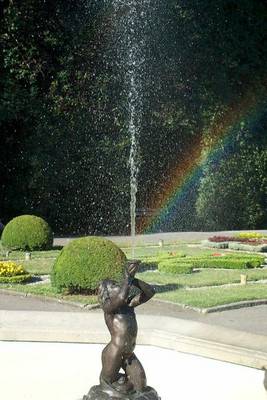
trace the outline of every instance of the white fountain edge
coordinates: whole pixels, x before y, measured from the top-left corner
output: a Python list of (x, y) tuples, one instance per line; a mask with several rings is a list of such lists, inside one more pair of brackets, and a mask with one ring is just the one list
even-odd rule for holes
[[(163, 316), (139, 315), (138, 320), (139, 329), (138, 344), (155, 346), (177, 351), (206, 357), (259, 369), (267, 369), (267, 336), (250, 333), (198, 322)], [(108, 343), (109, 335), (101, 313), (74, 312), (76, 313), (61, 312), (17, 311), (10, 311), (0, 310), (0, 341), (15, 341), (77, 343)]]

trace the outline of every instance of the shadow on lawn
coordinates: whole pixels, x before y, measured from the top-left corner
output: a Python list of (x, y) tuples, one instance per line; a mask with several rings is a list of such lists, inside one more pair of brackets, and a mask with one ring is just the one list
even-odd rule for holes
[(140, 272), (153, 271), (158, 269), (158, 263), (156, 262), (142, 262), (139, 268), (138, 272)]

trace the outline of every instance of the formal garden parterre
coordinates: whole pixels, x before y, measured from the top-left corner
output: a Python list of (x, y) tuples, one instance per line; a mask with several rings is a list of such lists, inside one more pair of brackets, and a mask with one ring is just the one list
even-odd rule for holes
[[(211, 237), (208, 242), (212, 248), (206, 248), (207, 242), (192, 247), (189, 243), (182, 243), (166, 244), (163, 248), (153, 245), (141, 246), (136, 248), (136, 256), (142, 260), (140, 271), (138, 277), (152, 284), (156, 290), (156, 298), (160, 300), (169, 301), (186, 306), (204, 308), (247, 300), (267, 299), (267, 271), (264, 252), (236, 251), (223, 247), (215, 251), (212, 244), (226, 243), (225, 237)], [(26, 261), (25, 256), (30, 247), (25, 244), (25, 234), (21, 231), (24, 236), (23, 246), (20, 250), (12, 241), (12, 246), (8, 246), (5, 241), (1, 243), (0, 256), (0, 288), (18, 292), (67, 300), (81, 304), (97, 304), (97, 288), (100, 281), (107, 278), (117, 280), (121, 279), (125, 262), (131, 255), (131, 250), (128, 246), (121, 249), (111, 241), (100, 237), (88, 237), (75, 239), (62, 249), (50, 247), (44, 242), (43, 249), (33, 250)], [(252, 246), (264, 245), (267, 240), (264, 236), (254, 233), (247, 233), (227, 239), (227, 244), (234, 243)], [(245, 285), (241, 280), (241, 276), (245, 277)], [(17, 236), (9, 232), (12, 238)]]

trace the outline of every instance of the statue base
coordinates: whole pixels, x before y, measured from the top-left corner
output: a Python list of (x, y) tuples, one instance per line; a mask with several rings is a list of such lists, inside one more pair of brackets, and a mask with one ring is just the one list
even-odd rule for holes
[(92, 387), (87, 395), (84, 396), (82, 400), (116, 400), (120, 399), (125, 400), (161, 400), (156, 391), (151, 387), (147, 386), (143, 392), (137, 392), (129, 394), (116, 393), (107, 393), (109, 392), (102, 389), (104, 388), (100, 385), (97, 385)]

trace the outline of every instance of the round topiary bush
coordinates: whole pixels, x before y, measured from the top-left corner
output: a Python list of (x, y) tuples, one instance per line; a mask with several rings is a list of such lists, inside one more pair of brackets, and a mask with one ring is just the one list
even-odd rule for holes
[(99, 237), (85, 237), (71, 241), (68, 245), (64, 247), (56, 260), (52, 270), (51, 279), (52, 285), (56, 287), (59, 291), (66, 289), (70, 292), (78, 292), (87, 291), (93, 293), (98, 287), (101, 280), (110, 279), (119, 280), (122, 276), (124, 265), (126, 261), (126, 257), (122, 250), (112, 242), (106, 239)]
[(45, 250), (51, 248), (53, 243), (53, 234), (51, 229), (45, 220), (39, 217), (31, 215), (23, 215), (15, 218), (10, 221), (5, 227), (3, 231), (1, 239), (3, 246), (9, 249), (26, 250)]

